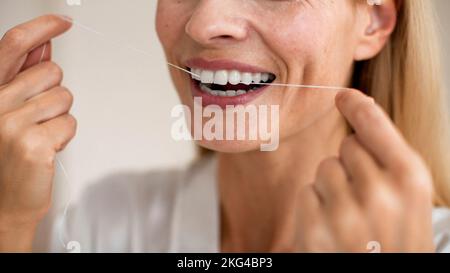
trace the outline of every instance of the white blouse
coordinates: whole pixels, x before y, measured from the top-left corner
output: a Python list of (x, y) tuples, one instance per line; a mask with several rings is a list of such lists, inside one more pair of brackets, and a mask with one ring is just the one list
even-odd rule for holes
[[(105, 178), (103, 182), (97, 183), (86, 190), (82, 198), (67, 212), (64, 222), (61, 216), (53, 227), (50, 252), (69, 252), (68, 250), (87, 252), (220, 252), (219, 242), (219, 201), (215, 176), (217, 163), (214, 157), (194, 163), (185, 170), (178, 170), (137, 174), (124, 173)], [(435, 236), (435, 243), (438, 252), (450, 252), (450, 210), (445, 208), (436, 208), (433, 212), (433, 221)]]

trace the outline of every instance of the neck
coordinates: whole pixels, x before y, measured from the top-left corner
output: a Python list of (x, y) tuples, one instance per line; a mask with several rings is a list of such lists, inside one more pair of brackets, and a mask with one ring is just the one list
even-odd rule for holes
[(317, 167), (324, 158), (337, 155), (341, 141), (348, 133), (348, 129), (343, 119), (336, 113), (327, 116), (325, 120), (297, 135), (281, 141), (279, 149), (274, 152), (262, 152), (256, 151), (237, 154), (229, 154), (221, 153), (218, 157), (219, 167), (218, 172), (221, 203), (221, 234), (222, 248), (224, 252), (286, 251), (292, 249), (296, 230), (296, 200), (297, 192), (303, 187), (313, 182)]

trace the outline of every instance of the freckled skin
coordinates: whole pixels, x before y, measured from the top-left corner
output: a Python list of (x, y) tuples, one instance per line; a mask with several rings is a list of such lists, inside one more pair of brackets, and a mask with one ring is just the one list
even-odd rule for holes
[[(229, 59), (262, 67), (278, 76), (276, 82), (302, 84), (344, 86), (348, 84), (353, 62), (355, 22), (354, 7), (349, 1), (286, 1), (253, 0), (245, 1), (236, 0), (224, 1), (184, 1), (160, 0), (157, 11), (156, 28), (166, 54), (168, 61), (182, 66), (184, 61), (193, 57), (201, 57), (209, 59)], [(258, 105), (280, 105), (280, 141), (299, 134), (318, 123), (336, 122), (326, 118), (334, 107), (335, 91), (277, 87), (271, 88), (251, 103)], [(260, 141), (243, 141), (211, 142), (201, 141), (199, 144), (214, 150), (238, 152), (260, 149)], [(171, 69), (171, 76), (183, 104), (193, 107), (193, 100), (189, 87), (189, 76), (182, 72)]]

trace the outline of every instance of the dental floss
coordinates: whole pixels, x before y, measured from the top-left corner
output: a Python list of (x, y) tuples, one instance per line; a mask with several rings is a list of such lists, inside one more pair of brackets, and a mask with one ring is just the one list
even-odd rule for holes
[[(257, 85), (272, 86), (284, 87), (288, 87), (307, 88), (321, 89), (334, 90), (351, 90), (353, 89), (347, 87), (333, 86), (329, 86), (309, 85), (292, 84), (274, 83), (259, 83), (253, 85)], [(167, 64), (170, 66), (180, 70), (189, 74), (190, 74), (195, 77), (200, 78), (200, 76), (174, 64), (168, 62)]]
[[(63, 16), (58, 16), (62, 19), (73, 24), (74, 25), (84, 30), (92, 33), (96, 35), (101, 37), (111, 43), (117, 46), (125, 48), (145, 56), (149, 57), (153, 57), (153, 55), (143, 50), (137, 48), (129, 44), (121, 43), (123, 42), (116, 41), (110, 38), (106, 35), (73, 19), (68, 18)], [(331, 90), (351, 90), (347, 87), (334, 86), (312, 85), (291, 84), (277, 83), (259, 83), (258, 85), (274, 86), (283, 87), (309, 88)], [(167, 65), (186, 73), (199, 78), (200, 76), (186, 69), (171, 63), (167, 61)]]

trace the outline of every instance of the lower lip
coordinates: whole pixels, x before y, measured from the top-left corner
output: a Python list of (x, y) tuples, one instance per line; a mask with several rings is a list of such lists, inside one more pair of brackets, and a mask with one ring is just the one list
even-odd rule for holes
[(248, 104), (262, 94), (269, 86), (264, 86), (251, 92), (245, 93), (247, 94), (231, 97), (227, 97), (215, 96), (207, 93), (201, 90), (197, 82), (191, 79), (191, 88), (193, 96), (202, 98), (202, 106), (205, 107), (211, 105), (216, 105), (225, 110), (227, 106), (231, 106), (244, 105)]

